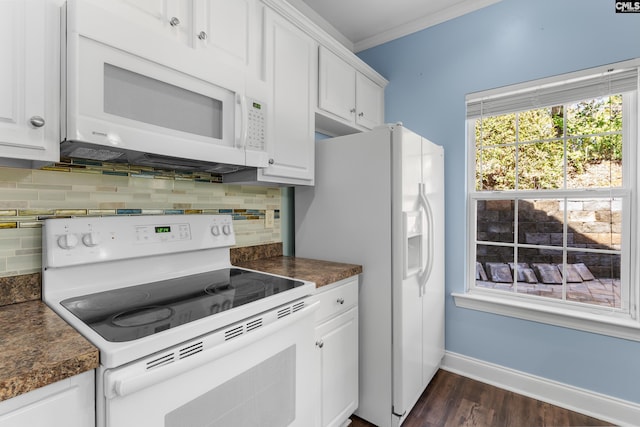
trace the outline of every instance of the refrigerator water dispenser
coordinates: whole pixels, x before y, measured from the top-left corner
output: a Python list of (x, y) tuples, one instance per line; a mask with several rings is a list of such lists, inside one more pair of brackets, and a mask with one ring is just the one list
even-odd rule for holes
[(422, 269), (422, 243), (423, 239), (422, 216), (422, 211), (411, 211), (407, 212), (403, 212), (403, 227), (405, 244), (404, 263), (404, 272), (403, 276), (405, 279), (419, 273)]

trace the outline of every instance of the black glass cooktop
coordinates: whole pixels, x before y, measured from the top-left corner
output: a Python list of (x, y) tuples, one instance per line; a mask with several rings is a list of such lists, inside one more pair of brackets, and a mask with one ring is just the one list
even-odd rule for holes
[(229, 268), (113, 290), (68, 299), (61, 302), (63, 306), (107, 340), (113, 342), (129, 341), (146, 336), (271, 296), (303, 285), (303, 282), (235, 268)]

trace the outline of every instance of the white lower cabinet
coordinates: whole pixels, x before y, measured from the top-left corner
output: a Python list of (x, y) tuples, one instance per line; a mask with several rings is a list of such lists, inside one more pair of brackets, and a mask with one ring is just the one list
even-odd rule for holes
[(0, 427), (24, 427), (28, 426), (47, 427), (90, 427), (95, 426), (95, 385), (94, 369), (64, 380), (59, 381), (7, 400), (0, 402)]
[(358, 307), (357, 303), (358, 287), (358, 278), (355, 276), (318, 289), (317, 297), (320, 302), (320, 306), (316, 315), (316, 326), (315, 331), (316, 347), (319, 353), (319, 366), (318, 373), (321, 390), (320, 397), (320, 403), (316, 420), (316, 426), (326, 427), (331, 426), (342, 426), (346, 424), (349, 418), (358, 407)]

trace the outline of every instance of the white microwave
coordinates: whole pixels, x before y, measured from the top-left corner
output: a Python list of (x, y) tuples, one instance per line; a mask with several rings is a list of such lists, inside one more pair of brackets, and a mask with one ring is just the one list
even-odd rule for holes
[(61, 156), (109, 162), (122, 162), (175, 169), (204, 170), (223, 173), (232, 172), (246, 166), (265, 167), (268, 163), (265, 145), (266, 105), (245, 95), (243, 78), (216, 79), (215, 69), (195, 75), (189, 71), (198, 66), (196, 56), (165, 46), (155, 36), (142, 34), (133, 24), (108, 15), (107, 11), (88, 1), (69, 0), (63, 13), (66, 18), (63, 58), (63, 112)]

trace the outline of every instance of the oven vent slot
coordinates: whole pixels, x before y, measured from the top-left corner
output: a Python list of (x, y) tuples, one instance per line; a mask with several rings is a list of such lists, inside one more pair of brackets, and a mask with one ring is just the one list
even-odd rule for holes
[(291, 314), (292, 313), (292, 309), (291, 306), (289, 306), (278, 310), (277, 315), (278, 319), (279, 319)]
[(247, 322), (246, 327), (246, 331), (248, 332), (258, 328), (262, 326), (263, 324), (263, 320), (262, 318), (258, 318)]
[(194, 343), (188, 346), (184, 347), (179, 350), (179, 359), (183, 359), (203, 351), (203, 343), (201, 340), (200, 342)]
[(174, 362), (174, 353), (169, 353), (157, 358), (150, 361), (146, 363), (146, 369), (148, 370), (152, 369), (169, 364)]
[[(224, 340), (226, 341), (235, 338), (264, 326), (265, 317), (258, 317), (250, 320), (245, 323), (236, 326), (224, 332)], [(304, 301), (300, 301), (293, 304), (279, 309), (276, 313), (276, 319), (280, 319), (285, 317), (304, 308), (306, 303)], [(269, 321), (269, 317), (265, 320)]]
[(244, 334), (244, 326), (243, 324), (228, 330), (226, 331), (225, 332), (225, 341), (235, 338)]

